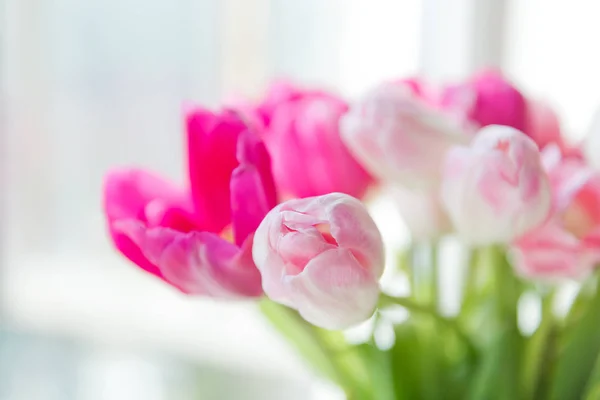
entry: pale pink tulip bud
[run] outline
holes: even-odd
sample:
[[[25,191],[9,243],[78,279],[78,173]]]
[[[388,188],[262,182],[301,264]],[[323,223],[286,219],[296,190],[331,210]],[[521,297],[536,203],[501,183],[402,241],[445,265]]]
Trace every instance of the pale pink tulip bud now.
[[[454,225],[459,234],[470,243],[480,245],[509,242],[544,222],[550,212],[551,196],[548,178],[543,168],[537,146],[530,138],[516,129],[504,126],[491,125],[480,130],[469,147],[459,146],[454,147],[447,153],[443,170],[442,193],[443,202]]]
[[[262,277],[263,290],[270,299],[296,309],[308,321],[318,326],[329,329],[342,329],[366,320],[371,316],[376,306],[379,294],[378,280],[384,269],[384,253],[381,235],[362,203],[353,197],[338,192],[317,197],[290,200],[281,204],[269,212],[256,231],[253,247],[253,257]]]
[[[429,104],[416,93],[411,85],[400,82],[382,84],[370,92],[359,102],[352,106],[340,122],[342,138],[348,147],[356,157],[375,177],[385,181],[415,188],[429,188],[437,186],[440,180],[441,163],[443,156],[450,146],[468,140],[468,134],[453,117]]]

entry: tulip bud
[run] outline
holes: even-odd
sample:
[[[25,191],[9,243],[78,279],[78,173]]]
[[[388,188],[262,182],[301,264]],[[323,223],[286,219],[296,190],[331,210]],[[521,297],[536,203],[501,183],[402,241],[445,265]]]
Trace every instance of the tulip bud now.
[[[253,258],[262,276],[263,289],[268,297],[275,301],[298,310],[307,321],[327,329],[342,329],[368,319],[375,309],[379,294],[378,280],[384,269],[384,253],[381,235],[362,203],[353,197],[339,193],[333,193],[327,195],[284,202],[269,212],[255,233],[253,249]]]
[[[400,82],[381,85],[372,91],[363,99],[352,107],[340,122],[342,137],[349,148],[357,158],[375,177],[388,182],[416,188],[430,188],[439,184],[441,160],[449,147],[466,140],[467,134],[450,115],[436,109],[418,97],[411,86]]]
[[[543,168],[537,146],[531,139],[518,130],[508,127],[493,125],[480,130],[469,147],[456,146],[447,153],[443,170],[442,193],[443,202],[458,233],[471,243],[480,245],[509,242],[544,222],[550,212],[551,196],[548,178]]]

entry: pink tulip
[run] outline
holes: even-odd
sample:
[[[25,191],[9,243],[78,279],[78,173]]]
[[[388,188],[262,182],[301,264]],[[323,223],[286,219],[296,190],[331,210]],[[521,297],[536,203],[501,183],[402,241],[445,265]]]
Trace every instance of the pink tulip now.
[[[254,260],[262,275],[264,291],[272,300],[296,309],[309,322],[328,329],[342,329],[365,320],[371,316],[376,306],[379,294],[378,280],[383,271],[384,263],[383,245],[380,233],[361,202],[345,194],[334,193],[322,196],[288,201],[271,210],[256,231],[253,249]]]
[[[509,82],[505,79],[499,71],[491,70],[484,70],[472,76],[466,82],[446,87],[441,95],[441,104],[443,108],[459,110],[466,114],[468,118],[482,127],[489,125],[502,125],[509,126],[522,131],[526,130],[526,101],[523,95]]]
[[[190,189],[179,188],[163,179],[141,169],[123,169],[113,171],[106,176],[104,187],[104,206],[111,236],[116,247],[128,258],[144,270],[162,279],[185,293],[230,298],[261,295],[261,278],[251,258],[253,234],[262,219],[275,204],[275,191],[269,167],[269,157],[263,144],[253,132],[249,130],[233,112],[227,111],[217,114],[198,108],[187,112],[187,128]]]
[[[467,139],[466,131],[451,116],[436,109],[419,96],[420,91],[415,92],[415,84],[403,82],[382,84],[370,92],[360,101],[351,108],[341,121],[342,136],[348,147],[362,164],[377,178],[387,182],[417,188],[429,188],[437,186],[440,180],[441,161],[448,148]]]
[[[553,207],[551,216],[546,223],[517,241],[515,245],[517,256],[517,268],[526,276],[549,279],[560,278],[580,278],[586,276],[600,261],[600,174],[592,170],[580,158],[562,158],[557,146],[546,148],[543,154],[544,160],[549,173],[553,197]]]
[[[447,153],[443,172],[442,193],[443,202],[454,225],[459,234],[472,244],[508,243],[544,222],[550,212],[551,194],[547,175],[544,171],[536,144],[523,133],[513,128],[493,125],[480,130],[469,147],[456,146]]]
[[[273,172],[278,189],[286,196],[303,197],[321,195],[332,192],[341,192],[357,197],[362,197],[373,180],[354,159],[341,140],[338,125],[339,119],[347,111],[347,105],[343,100],[328,93],[317,91],[305,91],[283,82],[273,86],[264,100],[254,111],[266,128],[264,139],[272,158]]]

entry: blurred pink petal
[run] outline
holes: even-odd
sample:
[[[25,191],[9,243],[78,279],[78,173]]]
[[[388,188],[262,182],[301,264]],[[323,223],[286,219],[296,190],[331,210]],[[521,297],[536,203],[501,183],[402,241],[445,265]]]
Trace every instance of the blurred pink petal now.
[[[223,298],[232,298],[260,296],[262,292],[260,276],[251,259],[249,245],[242,249],[212,233],[206,232],[198,232],[182,233],[169,228],[148,228],[138,221],[130,220],[123,220],[116,223],[115,228],[131,239],[141,249],[144,256],[160,270],[165,280],[178,288],[185,293]]]
[[[541,227],[529,233],[515,242],[514,247],[517,257],[517,269],[526,276],[545,279],[570,278],[582,278],[587,276],[600,261],[600,174],[592,169],[579,158],[561,156],[558,146],[553,145],[546,148],[543,153],[545,164],[549,174],[553,197],[552,213],[548,221]]]
[[[560,125],[558,117],[551,107],[542,102],[531,100],[527,102],[525,133],[533,139],[538,145],[541,150],[553,142],[563,148],[564,146]]]
[[[365,320],[374,312],[379,292],[378,280],[383,271],[384,261],[383,245],[379,231],[361,203],[356,199],[340,193],[289,201],[281,204],[269,212],[257,230],[254,238],[253,257],[262,275],[264,292],[273,300],[297,309],[303,317],[313,324],[330,329],[341,329]]]
[[[346,144],[357,158],[375,177],[386,182],[417,188],[429,188],[437,186],[440,180],[441,161],[448,148],[455,144],[468,141],[468,134],[452,117],[437,109],[416,96],[411,86],[401,82],[382,84],[370,92],[359,102],[351,107],[350,111],[344,116],[341,122],[342,136]]]
[[[340,117],[347,111],[347,105],[343,100],[323,91],[300,89],[287,82],[280,82],[272,87],[263,102],[255,110],[262,115],[266,128],[264,139],[272,159],[273,172],[277,186],[283,194],[294,197],[304,197],[324,194],[332,192],[342,192],[358,197],[362,197],[373,180],[350,154],[341,139],[338,125]]]
[[[117,249],[130,260],[143,269],[157,276],[162,277],[160,270],[144,256],[137,245],[127,236],[118,230],[114,226],[117,221],[130,219],[150,223],[154,226],[165,226],[190,229],[195,228],[195,222],[189,212],[191,206],[185,192],[159,177],[143,170],[137,169],[120,169],[110,171],[104,178],[104,210],[106,214],[110,235]],[[148,206],[152,203],[160,202],[170,205],[162,207],[161,217],[157,219],[153,213],[147,214]],[[177,218],[173,218],[176,213],[180,214]]]
[[[526,129],[526,101],[523,95],[507,80],[503,76],[499,70],[484,70],[474,75],[464,82],[446,87],[442,95],[441,103],[442,107],[457,110],[463,109],[468,118],[482,127],[489,125],[502,125],[509,126],[522,131]]]

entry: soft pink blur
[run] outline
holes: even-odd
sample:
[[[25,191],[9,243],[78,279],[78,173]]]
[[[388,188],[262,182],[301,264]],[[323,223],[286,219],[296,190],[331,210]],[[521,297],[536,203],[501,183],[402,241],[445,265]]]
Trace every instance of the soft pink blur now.
[[[579,158],[570,157],[562,158],[558,146],[550,146],[543,153],[544,162],[549,173],[553,197],[552,215],[544,225],[519,240],[515,245],[517,256],[517,268],[524,274],[531,277],[551,279],[556,278],[580,278],[586,276],[600,260],[600,174],[589,167]]]
[[[262,293],[260,276],[251,258],[252,236],[264,216],[275,205],[276,193],[271,175],[269,157],[264,146],[255,133],[248,129],[231,110],[216,114],[201,108],[192,108],[186,114],[190,189],[179,188],[147,171],[139,169],[122,169],[113,171],[106,176],[104,190],[104,206],[110,233],[116,247],[128,258],[140,267],[186,293],[228,298],[251,296],[258,296]]]
[[[352,106],[341,122],[342,136],[345,142],[360,162],[377,178],[387,183],[397,184],[414,188],[430,188],[439,185],[442,157],[451,145],[466,141],[468,137],[466,132],[452,116],[435,108],[435,105],[428,102],[428,97],[422,98],[423,89],[416,80],[410,80],[382,84],[371,91],[361,100]]]
[[[443,172],[442,191],[442,199],[456,230],[469,243],[476,244],[507,243],[541,224],[546,218],[550,210],[551,196],[548,178],[542,166],[537,146],[529,137],[514,128],[492,125],[480,130],[469,147],[456,146],[447,153]]]
[[[284,197],[307,197],[336,192],[345,193],[359,198],[363,196],[373,180],[352,156],[341,140],[338,123],[348,107],[344,100],[332,94],[318,90],[302,89],[284,80],[272,85],[264,98],[257,106],[241,105],[251,123],[262,126],[264,140],[271,156],[274,176],[278,189]]]
[[[264,292],[273,300],[296,309],[309,322],[328,329],[342,329],[363,321],[370,317],[375,309],[379,293],[378,280],[384,269],[384,255],[381,235],[362,203],[353,197],[338,192],[327,195],[303,199],[290,200],[279,205],[268,214],[256,231],[253,249],[254,260],[262,275]]]
[[[502,125],[509,126],[522,131],[526,130],[526,100],[519,90],[512,85],[498,70],[484,70],[475,74],[465,81],[457,84],[448,85],[443,91],[440,102],[443,108],[461,110],[472,121],[482,127],[489,125]]]

